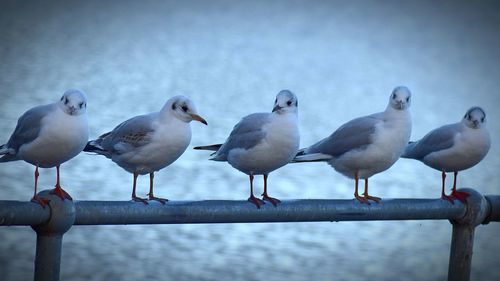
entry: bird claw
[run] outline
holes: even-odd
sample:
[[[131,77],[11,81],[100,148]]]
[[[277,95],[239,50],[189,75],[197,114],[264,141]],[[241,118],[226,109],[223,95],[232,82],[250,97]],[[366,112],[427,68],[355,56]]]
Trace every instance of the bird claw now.
[[[361,203],[363,204],[364,203],[368,205],[372,205],[371,204],[368,199],[363,196],[355,195],[355,199],[356,199]]]
[[[169,200],[165,198],[162,198],[151,195],[148,195],[148,200],[154,200],[159,202],[163,205],[165,205]]]
[[[367,200],[371,200],[377,203],[379,203],[381,199],[380,197],[371,196],[367,194],[363,193],[363,198],[365,198]]]
[[[454,201],[455,197],[451,195],[449,196],[448,196],[444,194],[441,197],[441,199],[449,201],[452,205],[454,205]]]
[[[31,202],[32,202],[36,203],[40,205],[45,209],[45,205],[46,207],[50,201],[49,199],[43,198],[38,195],[34,195],[32,199],[31,198]]]
[[[52,190],[51,189],[50,194],[53,194],[59,197],[63,201],[65,200],[63,199],[73,200],[71,196],[59,186],[57,186]]]
[[[261,198],[265,201],[268,201],[274,205],[272,206],[278,207],[276,206],[282,202],[279,199],[271,197],[266,194],[262,194],[263,197]]]
[[[147,199],[142,198],[135,196],[133,198],[132,196],[132,201],[138,202],[142,202],[143,204],[147,205],[149,204],[147,200]]]
[[[463,203],[466,203],[466,198],[470,196],[470,194],[466,192],[453,190],[450,196],[451,197],[457,199]]]
[[[252,203],[259,209],[260,209],[260,206],[265,204],[265,202],[263,200],[259,199],[252,195],[253,196],[251,196],[246,200]]]

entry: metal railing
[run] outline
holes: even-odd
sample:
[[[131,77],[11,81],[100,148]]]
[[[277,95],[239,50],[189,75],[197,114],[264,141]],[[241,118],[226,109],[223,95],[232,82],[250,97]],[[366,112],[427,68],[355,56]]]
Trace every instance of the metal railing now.
[[[472,189],[461,189],[471,194],[467,199],[466,205],[455,200],[455,204],[439,199],[384,199],[378,204],[374,203],[370,205],[362,204],[354,200],[285,200],[277,207],[267,204],[258,209],[246,201],[213,200],[209,201],[174,201],[163,205],[156,201],[147,205],[130,201],[77,201],[61,200],[47,190],[40,192],[40,196],[50,199],[49,208],[44,208],[32,202],[0,201],[0,225],[29,225],[36,231],[37,239],[34,280],[59,280],[62,243],[63,234],[74,225],[158,224],[219,223],[307,222],[316,221],[357,221],[380,220],[450,220],[453,226],[448,275],[448,280],[459,281],[469,280],[475,227],[493,221],[500,221],[500,196],[484,196]]]

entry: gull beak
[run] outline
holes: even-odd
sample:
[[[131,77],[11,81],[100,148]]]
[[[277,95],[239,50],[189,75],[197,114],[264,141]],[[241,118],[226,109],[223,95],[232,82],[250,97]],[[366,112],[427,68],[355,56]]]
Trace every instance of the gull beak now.
[[[272,112],[275,112],[280,110],[281,108],[282,110],[282,107],[278,105],[277,105],[273,108]]]
[[[192,119],[200,122],[206,125],[208,125],[206,120],[200,116],[196,114],[191,114],[189,115],[193,118]]]

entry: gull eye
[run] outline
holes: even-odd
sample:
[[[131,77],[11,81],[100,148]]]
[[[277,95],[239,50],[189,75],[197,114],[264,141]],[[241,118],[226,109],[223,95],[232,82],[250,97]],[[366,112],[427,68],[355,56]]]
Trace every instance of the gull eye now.
[[[287,101],[287,106],[291,106],[292,105],[292,101]]]
[[[392,96],[392,100],[393,98],[395,101],[396,97],[396,95],[395,92]]]
[[[485,120],[485,118],[483,116],[481,119],[481,122],[484,122]]]
[[[410,101],[410,97],[407,97],[406,100],[406,102],[409,102]]]
[[[84,106],[84,102],[80,102],[79,105],[80,109],[81,108]]]
[[[65,97],[64,103],[66,106],[69,102],[70,101],[66,98]]]
[[[472,119],[471,115],[468,115],[467,118],[470,122]]]
[[[173,103],[171,107],[173,111],[174,110],[176,109],[176,103]]]
[[[184,112],[187,112],[188,111],[188,107],[185,105],[184,105],[181,107]]]

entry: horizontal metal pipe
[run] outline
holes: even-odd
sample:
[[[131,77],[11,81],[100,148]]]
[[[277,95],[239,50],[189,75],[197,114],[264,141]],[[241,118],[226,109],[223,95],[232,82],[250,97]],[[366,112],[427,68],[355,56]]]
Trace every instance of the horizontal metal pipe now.
[[[50,216],[50,209],[47,205],[44,209],[38,204],[31,202],[9,201],[0,201],[0,226],[27,225],[36,225],[41,224],[49,220]]]
[[[260,222],[297,222],[320,221],[352,221],[375,220],[417,220],[458,219],[464,216],[466,212],[466,206],[458,201],[453,204],[447,201],[439,199],[389,199],[369,205],[362,204],[354,200],[290,200],[284,201],[276,207],[269,203],[258,209],[252,204],[246,201],[213,200],[209,201],[171,201],[163,205],[158,202],[152,202],[148,205],[139,202],[97,201],[75,201],[76,216],[75,225],[157,224],[208,223],[237,223]]]
[[[500,221],[500,196],[494,195],[487,195],[485,197],[489,205],[489,213],[484,222],[482,222],[486,224],[492,221]]]

